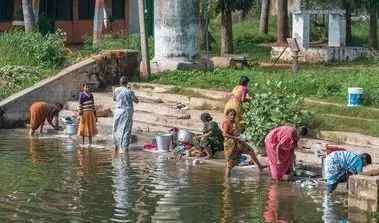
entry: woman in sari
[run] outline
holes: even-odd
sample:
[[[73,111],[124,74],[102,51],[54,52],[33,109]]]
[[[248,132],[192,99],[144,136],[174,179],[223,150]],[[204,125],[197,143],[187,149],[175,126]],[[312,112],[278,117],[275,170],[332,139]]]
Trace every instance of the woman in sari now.
[[[253,149],[245,142],[241,140],[238,129],[237,129],[235,121],[236,115],[236,111],[230,108],[226,113],[225,119],[222,125],[222,127],[224,138],[224,149],[225,157],[227,161],[225,172],[225,177],[228,178],[230,177],[232,168],[236,166],[239,162],[242,154],[248,154],[251,158],[253,163],[257,165],[259,171],[267,167],[261,164],[258,159]]]
[[[79,111],[80,119],[78,135],[82,137],[82,142],[84,145],[85,141],[85,137],[88,137],[90,146],[92,143],[92,137],[96,135],[97,135],[98,132],[96,128],[97,117],[96,116],[96,112],[93,95],[90,92],[87,84],[82,84],[81,87],[81,91],[79,97]]]
[[[120,87],[116,88],[114,92],[113,100],[116,101],[116,106],[114,115],[113,134],[113,138],[115,146],[116,153],[120,149],[121,149],[120,153],[124,153],[128,149],[130,142],[132,129],[133,117],[134,109],[133,102],[137,103],[139,102],[133,91],[130,90],[127,86],[128,82],[126,77],[120,77]]]
[[[279,180],[277,181],[288,179],[289,174],[292,172],[294,166],[295,160],[295,148],[297,147],[297,143],[299,139],[299,135],[306,135],[307,131],[306,128],[301,128],[298,134],[296,128],[289,126],[285,125],[274,129],[266,136],[265,141],[266,153],[267,153],[271,176],[275,180]]]
[[[59,112],[63,109],[63,105],[59,103],[53,104],[49,104],[45,102],[36,102],[31,105],[30,110],[30,135],[34,135],[35,131],[39,128],[40,128],[40,132],[42,135],[45,121],[47,120],[50,125],[55,129],[58,130],[59,128]]]
[[[225,115],[228,110],[232,109],[236,111],[236,119],[237,127],[241,129],[242,113],[241,107],[242,103],[249,101],[251,99],[248,93],[249,92],[248,87],[249,82],[249,78],[245,76],[241,76],[240,79],[240,84],[234,88],[231,94],[230,98],[226,104],[224,109],[224,113]]]
[[[209,159],[213,157],[217,151],[223,151],[223,147],[224,139],[222,131],[221,131],[217,122],[213,121],[213,117],[208,113],[202,113],[200,117],[200,118],[204,125],[203,130],[203,134],[199,135],[194,138],[194,147],[190,150],[190,154],[193,152],[198,155],[198,157],[205,155],[205,159]]]

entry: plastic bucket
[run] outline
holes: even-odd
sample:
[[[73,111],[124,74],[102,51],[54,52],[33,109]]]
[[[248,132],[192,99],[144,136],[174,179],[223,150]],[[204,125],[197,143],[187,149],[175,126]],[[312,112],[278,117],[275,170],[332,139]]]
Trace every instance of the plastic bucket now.
[[[67,135],[76,135],[77,133],[77,124],[67,124],[66,127],[65,131]]]
[[[172,141],[172,135],[170,134],[166,134],[164,135],[156,136],[156,140],[157,146],[158,151],[165,152],[169,151]]]
[[[356,107],[362,105],[363,99],[363,89],[361,88],[348,88],[348,106],[352,107]]]

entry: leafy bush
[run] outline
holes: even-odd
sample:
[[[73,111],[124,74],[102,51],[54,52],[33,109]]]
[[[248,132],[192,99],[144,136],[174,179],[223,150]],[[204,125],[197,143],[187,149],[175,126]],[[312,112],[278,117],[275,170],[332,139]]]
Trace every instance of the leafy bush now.
[[[0,66],[0,100],[11,94],[17,92],[38,82],[43,78],[45,73],[41,70],[37,68],[33,67],[19,66],[10,65]]]
[[[53,34],[48,34],[44,36],[37,32],[26,33],[21,31],[15,31],[0,35],[0,51],[2,54],[0,58],[0,64],[9,65],[16,65],[31,66],[47,68],[55,68],[60,66],[65,62],[64,47],[64,39],[62,33],[58,32]]]
[[[113,37],[110,35],[106,35],[102,41],[95,45],[94,46],[92,42],[92,38],[88,38],[85,42],[83,47],[71,57],[76,61],[81,60],[86,57],[92,54],[97,54],[105,50],[128,49],[140,51],[140,39],[139,35],[132,34],[127,37]],[[151,59],[154,54],[154,42],[152,38],[149,38],[149,55]]]
[[[243,118],[246,129],[245,134],[248,139],[253,141],[256,146],[259,147],[263,146],[265,137],[271,129],[287,123],[295,124],[297,126],[307,126],[311,123],[312,117],[310,113],[305,111],[301,111],[303,103],[303,99],[296,94],[287,94],[288,90],[281,82],[275,81],[269,81],[260,87],[266,89],[266,93],[259,93],[253,96],[255,99],[243,106],[244,114]]]

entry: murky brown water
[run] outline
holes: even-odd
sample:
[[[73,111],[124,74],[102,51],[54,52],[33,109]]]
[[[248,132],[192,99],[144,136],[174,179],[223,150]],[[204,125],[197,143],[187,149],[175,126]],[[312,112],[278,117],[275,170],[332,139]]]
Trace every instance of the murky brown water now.
[[[166,156],[139,151],[133,152],[124,157],[113,157],[111,149],[79,149],[62,139],[46,138],[41,139],[25,137],[24,131],[0,131],[0,222],[172,222],[223,222],[227,223],[236,222],[322,222],[327,219],[325,222],[339,222],[349,216],[344,205],[344,197],[340,195],[327,199],[319,189],[306,190],[293,183],[273,184],[267,177],[255,178],[236,178],[224,183],[222,168],[204,165],[196,166],[184,161],[177,164],[173,161],[168,161]]]

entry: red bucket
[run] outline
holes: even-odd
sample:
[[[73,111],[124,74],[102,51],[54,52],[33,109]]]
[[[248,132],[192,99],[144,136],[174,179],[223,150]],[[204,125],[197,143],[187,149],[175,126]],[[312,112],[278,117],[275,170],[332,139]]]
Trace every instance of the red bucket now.
[[[343,148],[335,145],[326,145],[326,154],[328,155],[333,152],[338,151],[345,151],[347,150]]]

